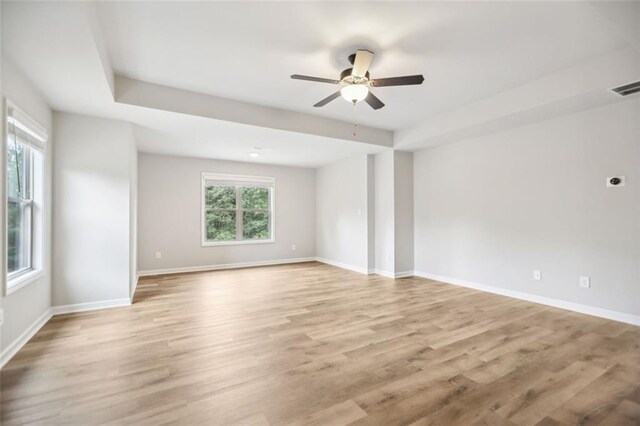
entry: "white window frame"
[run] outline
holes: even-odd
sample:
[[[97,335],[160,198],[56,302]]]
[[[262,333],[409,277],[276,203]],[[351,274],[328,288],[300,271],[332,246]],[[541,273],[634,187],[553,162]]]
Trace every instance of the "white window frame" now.
[[[4,295],[9,295],[44,276],[44,202],[45,150],[48,137],[46,129],[31,118],[9,100],[5,99],[3,119],[2,167],[0,171],[4,174],[5,184],[2,189],[4,202],[2,207],[4,222],[2,230],[4,234],[4,247],[3,272],[5,280]],[[30,239],[30,267],[8,274],[8,205],[7,150],[8,144],[11,138],[16,138],[18,142],[29,148],[29,171],[30,201],[19,199],[13,200],[23,203],[28,203],[31,207],[31,221],[28,238]]]
[[[276,186],[274,177],[237,175],[203,172],[201,176],[201,243],[202,247],[217,246],[248,245],[257,244],[270,244],[275,243],[275,234],[276,230],[275,223],[275,208]],[[207,182],[215,182],[217,181],[221,183],[226,182],[235,182],[239,186],[257,186],[268,187],[271,189],[270,206],[270,239],[260,239],[217,241],[213,241],[207,240],[206,203],[205,198]],[[240,221],[240,229],[242,225],[242,207],[238,201],[236,203],[236,221]]]

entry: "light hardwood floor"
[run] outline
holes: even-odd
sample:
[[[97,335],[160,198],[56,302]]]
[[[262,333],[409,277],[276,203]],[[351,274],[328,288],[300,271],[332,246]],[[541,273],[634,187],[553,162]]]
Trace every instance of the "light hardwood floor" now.
[[[140,281],[133,306],[54,317],[2,371],[1,417],[3,425],[29,424],[114,425],[147,424],[354,425],[619,425],[640,423],[640,328],[419,278],[395,279],[359,274],[314,262],[303,264],[145,278]]]

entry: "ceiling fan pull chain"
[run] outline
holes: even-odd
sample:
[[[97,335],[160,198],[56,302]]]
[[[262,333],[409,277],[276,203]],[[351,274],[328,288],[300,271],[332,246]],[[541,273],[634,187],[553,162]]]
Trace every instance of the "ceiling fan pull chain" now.
[[[357,120],[357,115],[356,102],[353,102],[354,110],[354,121],[353,136],[356,136],[357,132],[357,125],[358,127]]]

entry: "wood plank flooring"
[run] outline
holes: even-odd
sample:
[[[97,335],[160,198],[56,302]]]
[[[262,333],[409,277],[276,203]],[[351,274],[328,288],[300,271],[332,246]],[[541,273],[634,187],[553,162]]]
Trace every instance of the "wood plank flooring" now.
[[[133,306],[54,317],[1,372],[1,425],[48,424],[85,425],[179,424],[250,425],[640,425],[640,328],[419,278],[393,280],[378,276],[366,276],[318,263],[311,263],[144,278],[139,283]]]

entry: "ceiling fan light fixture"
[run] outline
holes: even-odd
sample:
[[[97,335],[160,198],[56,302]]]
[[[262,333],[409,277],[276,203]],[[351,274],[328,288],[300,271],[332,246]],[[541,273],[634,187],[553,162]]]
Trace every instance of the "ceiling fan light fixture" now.
[[[369,90],[368,86],[363,84],[351,84],[347,85],[340,90],[342,97],[347,101],[354,104],[363,100],[368,96]]]
[[[355,53],[349,56],[349,61],[353,66],[344,70],[340,74],[339,79],[334,80],[326,78],[295,74],[291,75],[291,79],[310,81],[342,86],[341,90],[337,90],[325,98],[313,105],[314,108],[322,107],[333,101],[341,96],[347,101],[354,105],[359,102],[364,100],[372,109],[378,110],[386,105],[370,91],[370,87],[378,88],[383,87],[398,86],[419,85],[423,83],[424,79],[424,75],[412,75],[375,79],[371,79],[369,69],[374,55],[371,51],[364,49],[358,49]]]

